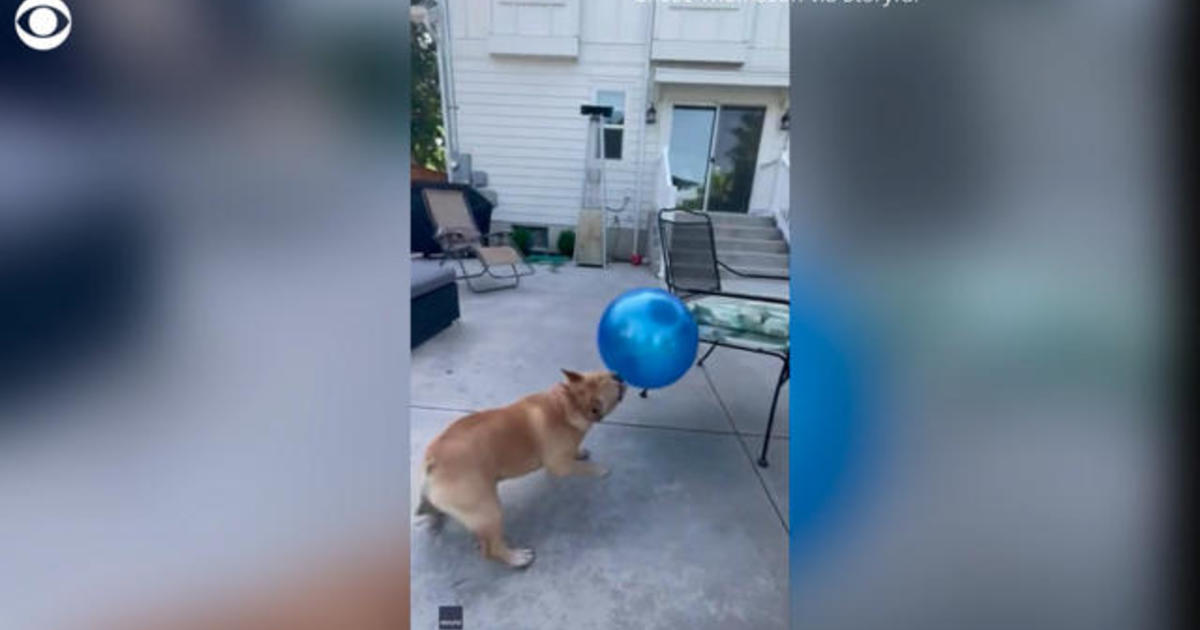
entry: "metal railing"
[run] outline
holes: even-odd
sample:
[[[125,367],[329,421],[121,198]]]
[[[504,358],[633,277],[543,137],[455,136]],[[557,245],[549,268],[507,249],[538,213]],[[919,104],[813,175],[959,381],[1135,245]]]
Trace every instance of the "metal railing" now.
[[[786,242],[790,243],[790,200],[789,196],[790,186],[790,160],[789,153],[786,148],[780,157],[759,167],[772,169],[770,201],[768,207],[769,213]]]
[[[658,162],[659,177],[656,181],[655,200],[656,209],[674,209],[677,202],[677,189],[671,182],[671,171],[669,157],[669,147],[663,147]],[[657,230],[650,230],[652,242],[650,247],[657,265],[656,272],[659,278],[665,279],[665,256],[662,243]]]

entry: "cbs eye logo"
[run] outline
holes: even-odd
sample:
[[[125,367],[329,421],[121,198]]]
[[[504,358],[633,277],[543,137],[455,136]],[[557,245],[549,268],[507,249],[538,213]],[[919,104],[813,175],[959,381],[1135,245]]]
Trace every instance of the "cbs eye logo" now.
[[[70,10],[62,0],[26,0],[18,6],[15,18],[15,27],[18,36],[23,43],[33,49],[41,51],[48,51],[58,47],[67,39],[71,31],[72,21]]]

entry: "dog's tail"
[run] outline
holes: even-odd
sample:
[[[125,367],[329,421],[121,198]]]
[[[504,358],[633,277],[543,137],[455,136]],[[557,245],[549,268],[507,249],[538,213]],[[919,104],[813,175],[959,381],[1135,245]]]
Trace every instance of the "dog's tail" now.
[[[433,471],[434,463],[432,459],[425,461],[425,476],[423,480],[420,492],[420,502],[416,511],[416,515],[438,515],[442,512],[428,500],[428,496],[429,474]]]

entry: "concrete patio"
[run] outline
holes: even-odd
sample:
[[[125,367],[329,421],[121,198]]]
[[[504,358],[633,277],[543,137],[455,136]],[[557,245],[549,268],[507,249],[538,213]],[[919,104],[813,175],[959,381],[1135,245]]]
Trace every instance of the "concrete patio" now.
[[[720,348],[700,369],[694,368],[677,383],[642,399],[632,394],[584,441],[596,460],[613,469],[606,479],[556,479],[541,471],[500,485],[507,537],[512,544],[534,548],[538,558],[528,570],[514,571],[482,559],[470,534],[455,522],[436,535],[420,520],[414,521],[412,543],[413,628],[435,628],[439,606],[462,605],[465,628],[511,629],[566,628],[785,628],[788,616],[787,539],[787,388],[781,393],[767,469],[755,464],[779,367],[776,359]],[[475,295],[459,282],[462,319],[413,351],[411,400],[412,498],[417,501],[422,450],[440,430],[468,411],[504,404],[560,380],[559,368],[594,369],[602,367],[595,345],[595,325],[608,301],[630,288],[659,285],[648,269],[615,263],[607,269],[541,266],[515,290]],[[741,281],[729,290],[786,296],[785,281]]]

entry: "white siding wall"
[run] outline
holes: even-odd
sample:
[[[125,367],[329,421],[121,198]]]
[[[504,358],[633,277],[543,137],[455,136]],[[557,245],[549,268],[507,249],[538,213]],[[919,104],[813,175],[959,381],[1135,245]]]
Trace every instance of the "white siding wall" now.
[[[653,54],[656,61],[717,61],[742,63],[746,61],[752,27],[753,5],[748,3],[713,2],[709,3],[665,3],[660,7],[655,21]]]
[[[789,3],[775,2],[753,4],[754,15],[750,48],[744,70],[750,72],[769,72],[787,74],[789,70],[789,38],[790,12]]]
[[[536,54],[559,57],[576,58],[578,54],[581,4],[582,0],[489,0],[491,19],[488,39],[489,51],[495,54]]]
[[[506,222],[574,226],[580,205],[587,120],[578,113],[580,104],[594,101],[596,89],[623,90],[627,98],[623,159],[607,162],[609,205],[618,205],[625,194],[636,199],[638,155],[647,107],[645,66],[649,52],[648,32],[651,4],[629,0],[448,0],[453,34],[453,56],[460,150],[472,154],[474,168],[489,173],[489,186],[500,194],[495,219]],[[745,70],[787,72],[787,5],[751,5],[749,21],[742,27],[750,41]],[[669,129],[669,105],[658,103],[659,124],[647,126],[641,180],[643,209],[652,209],[660,139]],[[747,88],[721,88],[718,95],[769,106],[766,136],[775,136],[784,91]],[[576,57],[537,53],[539,38],[571,37],[574,18],[579,50]],[[529,56],[495,53],[496,35],[530,39]],[[769,161],[779,155],[774,140],[764,138],[760,161]],[[671,86],[658,86],[660,98],[671,92]],[[700,90],[700,86],[678,86],[677,90]]]

